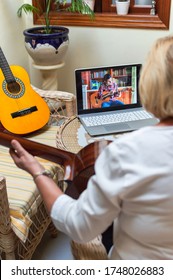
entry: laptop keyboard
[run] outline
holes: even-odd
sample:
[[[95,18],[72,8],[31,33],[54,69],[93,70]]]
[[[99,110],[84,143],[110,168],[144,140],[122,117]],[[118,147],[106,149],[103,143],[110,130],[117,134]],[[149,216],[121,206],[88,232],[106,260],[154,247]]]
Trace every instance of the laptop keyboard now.
[[[127,112],[112,114],[107,114],[87,117],[83,118],[83,120],[86,126],[93,126],[109,124],[116,123],[126,122],[140,120],[151,118],[153,117],[147,112],[145,111],[135,111],[133,112]]]

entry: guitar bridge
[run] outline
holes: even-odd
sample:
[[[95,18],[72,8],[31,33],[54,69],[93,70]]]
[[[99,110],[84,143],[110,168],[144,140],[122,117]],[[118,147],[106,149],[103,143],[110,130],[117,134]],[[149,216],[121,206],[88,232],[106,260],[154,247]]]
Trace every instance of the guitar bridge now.
[[[11,114],[12,118],[15,118],[27,115],[33,112],[38,111],[37,107],[36,106],[32,106],[32,107],[21,110],[14,112]]]

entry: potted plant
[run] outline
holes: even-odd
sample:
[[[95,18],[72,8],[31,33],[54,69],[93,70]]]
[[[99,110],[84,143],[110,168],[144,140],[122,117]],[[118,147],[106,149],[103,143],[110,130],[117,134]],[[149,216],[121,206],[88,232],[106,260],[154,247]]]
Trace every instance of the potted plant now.
[[[128,12],[130,4],[130,0],[117,0],[115,1],[116,5],[117,14],[120,15],[124,15],[128,14]]]
[[[69,35],[69,29],[61,26],[54,26],[50,25],[50,15],[51,5],[53,1],[55,5],[65,5],[67,0],[45,0],[45,6],[44,21],[45,25],[37,27],[26,29],[23,33],[25,37],[25,46],[27,51],[34,61],[35,65],[48,66],[56,65],[61,63],[66,54],[68,48],[69,40],[68,33]],[[88,6],[87,1],[79,0],[72,0],[70,5],[67,9],[68,11],[73,12],[86,13],[92,16],[94,15],[93,10]],[[23,12],[28,13],[41,13],[41,7],[39,10],[39,0],[38,1],[38,7],[26,3],[20,6],[17,12],[18,16],[21,17]]]

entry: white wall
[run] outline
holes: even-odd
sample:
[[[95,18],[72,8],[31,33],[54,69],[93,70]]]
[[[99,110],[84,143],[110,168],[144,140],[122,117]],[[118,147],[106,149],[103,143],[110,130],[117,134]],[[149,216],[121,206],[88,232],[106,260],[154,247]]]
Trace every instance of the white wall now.
[[[25,21],[23,17],[23,19],[19,19],[16,14],[17,10],[17,9],[23,1],[21,0],[0,0],[0,27],[1,25],[0,32],[0,45],[5,55],[7,60],[10,65],[14,64],[15,65],[21,65],[27,69],[29,72],[28,56],[26,53],[25,48],[23,42],[23,31],[25,27]]]
[[[159,37],[164,36],[170,32],[168,31],[138,30],[132,29],[122,29],[100,28],[82,28],[74,27],[70,29],[70,44],[68,53],[65,60],[66,64],[59,74],[59,88],[64,88],[65,90],[75,92],[74,81],[74,69],[80,67],[86,67],[104,65],[113,65],[127,63],[134,63],[136,62],[143,63],[149,49],[154,40]],[[64,84],[64,80],[69,82]]]
[[[173,6],[171,3],[171,11],[170,30],[165,31],[161,30],[124,29],[118,28],[107,28],[73,27],[69,27],[70,33],[69,31],[70,40],[69,49],[65,61],[65,66],[58,71],[59,89],[68,91],[75,92],[74,79],[74,69],[80,67],[85,67],[126,63],[143,62],[151,45],[156,38],[164,36],[173,32]],[[0,6],[1,42],[0,44],[6,55],[10,64],[16,64],[21,65],[29,71],[32,83],[40,87],[41,81],[39,70],[34,69],[31,62],[26,53],[23,43],[23,36],[22,32],[25,27],[32,27],[32,16],[23,17],[22,19],[17,18],[16,12],[18,7],[20,6],[22,2],[31,2],[31,0],[0,0]]]

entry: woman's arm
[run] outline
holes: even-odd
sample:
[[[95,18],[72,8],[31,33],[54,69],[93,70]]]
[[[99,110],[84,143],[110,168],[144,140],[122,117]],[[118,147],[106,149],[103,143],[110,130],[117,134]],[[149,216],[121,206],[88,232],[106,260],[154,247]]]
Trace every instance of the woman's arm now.
[[[53,180],[53,179],[41,174],[44,170],[44,167],[37,161],[35,157],[34,157],[30,154],[22,147],[18,141],[14,140],[11,141],[12,148],[10,148],[10,154],[12,158],[17,166],[18,167],[24,170],[30,174],[33,178],[42,197],[45,203],[46,209],[50,212],[53,205],[55,201],[59,196],[63,194],[62,192],[57,185]]]

